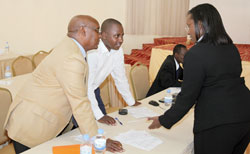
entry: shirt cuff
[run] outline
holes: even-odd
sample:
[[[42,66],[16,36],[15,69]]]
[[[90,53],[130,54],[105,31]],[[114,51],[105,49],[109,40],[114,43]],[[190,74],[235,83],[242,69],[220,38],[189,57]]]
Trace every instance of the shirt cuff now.
[[[94,113],[96,120],[102,119],[101,118],[105,115],[100,111],[102,110],[95,110]]]
[[[127,101],[125,102],[130,106],[134,105],[135,104],[135,100],[132,98],[131,98]]]

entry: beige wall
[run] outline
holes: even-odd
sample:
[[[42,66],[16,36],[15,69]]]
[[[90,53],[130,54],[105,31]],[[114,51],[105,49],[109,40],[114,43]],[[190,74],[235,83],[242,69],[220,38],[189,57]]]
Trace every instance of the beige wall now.
[[[223,22],[227,32],[233,40],[235,43],[250,44],[250,0],[190,0],[190,8],[202,3],[210,3],[216,7],[220,13],[222,17]]]
[[[41,49],[47,51],[52,48],[66,35],[67,25],[71,17],[77,14],[87,14],[96,18],[101,23],[107,18],[111,17],[117,19],[124,25],[126,17],[126,0],[0,0],[0,18],[1,22],[0,29],[0,49],[4,47],[7,40],[10,45],[11,51],[34,53]],[[125,53],[129,54],[132,48],[141,48],[142,43],[152,43],[154,37],[161,37],[163,36],[147,35],[140,36],[132,35],[126,35],[125,33],[123,48]]]
[[[50,50],[56,44],[66,35],[67,25],[71,17],[78,14],[87,14],[92,16],[96,18],[100,23],[107,18],[116,18],[124,24],[125,18],[125,0],[0,0],[0,18],[1,22],[0,29],[0,48],[4,48],[4,42],[9,41],[11,51],[12,50],[23,52],[35,52],[39,50]]]
[[[10,49],[19,52],[29,52],[34,53],[40,50],[44,50],[48,51],[52,48],[66,35],[67,25],[71,17],[77,14],[88,14],[96,18],[100,23],[107,18],[111,17],[117,19],[123,24],[125,24],[126,14],[126,0],[0,0],[0,18],[1,22],[0,29],[0,49],[4,47],[4,42],[8,41],[10,45]],[[222,16],[226,28],[229,34],[236,43],[250,43],[250,0],[210,0],[209,2],[213,3],[219,10]],[[130,50],[134,48],[141,48],[142,43],[152,43],[154,37],[161,37],[163,36],[145,35],[140,36],[130,35],[124,35],[124,42],[123,46],[125,53],[130,53]],[[200,3],[207,2],[204,0],[190,0],[190,7]]]

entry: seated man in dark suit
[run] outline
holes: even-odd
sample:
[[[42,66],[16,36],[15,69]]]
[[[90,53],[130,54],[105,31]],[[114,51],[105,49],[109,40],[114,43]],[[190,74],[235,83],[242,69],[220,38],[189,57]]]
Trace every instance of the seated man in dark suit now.
[[[154,81],[147,94],[147,97],[152,95],[165,89],[169,87],[181,87],[181,81],[178,81],[183,79],[183,70],[180,65],[180,63],[183,63],[185,52],[186,54],[187,50],[186,46],[182,45],[183,44],[179,44],[175,46],[173,50],[173,55],[171,55],[167,56],[167,57],[161,66],[161,67]]]

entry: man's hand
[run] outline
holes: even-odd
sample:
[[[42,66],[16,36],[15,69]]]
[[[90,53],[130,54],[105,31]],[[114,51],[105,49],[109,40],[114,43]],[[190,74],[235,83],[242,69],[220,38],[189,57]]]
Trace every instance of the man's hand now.
[[[157,116],[153,117],[149,117],[148,120],[153,120],[152,124],[148,127],[150,129],[154,129],[162,127],[161,126],[160,122],[159,121],[159,117]]]
[[[107,124],[108,125],[115,125],[116,123],[115,119],[114,119],[111,117],[107,115],[104,115],[103,117],[98,120],[98,122]]]
[[[114,153],[115,152],[123,152],[124,150],[121,143],[118,141],[113,140],[108,138],[106,142],[106,150]]]
[[[140,102],[135,101],[135,104],[132,106],[137,106],[141,104]]]

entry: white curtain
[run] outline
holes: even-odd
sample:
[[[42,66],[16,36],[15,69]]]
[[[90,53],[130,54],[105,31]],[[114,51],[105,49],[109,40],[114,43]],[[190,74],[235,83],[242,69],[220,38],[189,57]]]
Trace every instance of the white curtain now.
[[[185,36],[186,34],[185,28],[186,22],[186,15],[189,8],[189,0],[127,0],[127,14],[125,30],[126,34],[145,35],[155,35],[178,36]]]

